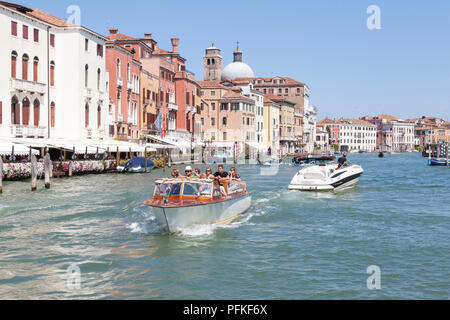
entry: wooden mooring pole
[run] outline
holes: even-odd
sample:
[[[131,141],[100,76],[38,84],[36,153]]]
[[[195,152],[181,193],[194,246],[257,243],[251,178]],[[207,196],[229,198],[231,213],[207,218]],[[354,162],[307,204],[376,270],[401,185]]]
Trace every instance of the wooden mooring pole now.
[[[449,159],[450,161],[449,156],[449,143],[447,143],[446,154],[446,166],[449,166]]]
[[[31,157],[31,172],[32,184],[31,189],[32,191],[36,191],[37,189],[37,160],[35,155],[33,154]]]
[[[1,157],[0,158],[0,195],[2,192],[2,187],[3,171],[3,161]]]
[[[49,153],[46,153],[45,158],[44,156],[44,161],[45,179],[45,187],[46,189],[50,189],[50,179],[52,175],[52,162]]]
[[[70,161],[68,167],[68,176],[71,177],[72,177],[73,173],[73,163],[74,162]]]
[[[147,147],[145,147],[145,152],[144,150],[145,154],[145,172],[146,174],[148,169],[147,160]]]

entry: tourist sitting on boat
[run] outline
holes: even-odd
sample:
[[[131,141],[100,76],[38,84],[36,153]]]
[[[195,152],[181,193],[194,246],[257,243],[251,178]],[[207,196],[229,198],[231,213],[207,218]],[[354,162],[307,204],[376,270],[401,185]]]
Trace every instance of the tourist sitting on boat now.
[[[211,168],[207,168],[206,171],[206,178],[209,179],[215,179],[215,177],[212,172],[212,169]]]
[[[345,152],[342,157],[338,159],[338,165],[339,163],[338,169],[339,169],[344,166],[346,165],[347,161],[347,155]]]
[[[197,169],[194,170],[193,174],[198,178],[200,178],[201,174],[201,170],[197,168]]]
[[[214,179],[214,186],[216,190],[219,190],[220,188],[220,192],[223,197],[227,197],[228,195],[225,189],[219,182],[220,181],[216,179],[215,181]]]
[[[175,169],[173,169],[171,174],[172,178],[176,179],[179,178],[180,178],[179,170]]]
[[[185,178],[190,179],[191,179],[193,175],[193,171],[191,166],[187,166],[185,169],[185,176],[186,174]]]
[[[240,176],[237,172],[237,169],[234,167],[233,167],[230,169],[229,180],[234,181],[241,181],[241,177]]]
[[[214,178],[218,180],[225,179],[227,179],[229,175],[225,170],[224,172],[224,167],[223,165],[219,165],[218,167],[218,171],[214,174]]]

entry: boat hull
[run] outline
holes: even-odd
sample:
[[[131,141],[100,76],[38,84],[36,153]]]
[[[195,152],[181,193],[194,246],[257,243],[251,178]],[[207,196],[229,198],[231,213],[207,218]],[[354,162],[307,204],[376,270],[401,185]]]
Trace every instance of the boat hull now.
[[[152,211],[156,217],[159,225],[167,228],[169,232],[177,232],[183,229],[198,225],[218,225],[231,223],[234,220],[240,215],[246,212],[251,207],[251,195],[249,194],[243,196],[221,201],[214,202],[202,205],[198,205],[179,207],[152,207]]]
[[[342,169],[339,171],[333,171],[331,178],[325,178],[325,175],[320,178],[320,171],[314,173],[314,170],[320,167],[315,166],[301,170],[292,180],[289,186],[289,190],[310,191],[337,191],[355,187],[360,180],[361,177],[364,172],[359,166],[354,166]],[[319,177],[311,177],[306,178],[305,174],[309,173],[312,173]],[[327,168],[329,169],[334,166],[328,166]]]
[[[446,166],[446,159],[429,159],[429,165],[432,166]]]

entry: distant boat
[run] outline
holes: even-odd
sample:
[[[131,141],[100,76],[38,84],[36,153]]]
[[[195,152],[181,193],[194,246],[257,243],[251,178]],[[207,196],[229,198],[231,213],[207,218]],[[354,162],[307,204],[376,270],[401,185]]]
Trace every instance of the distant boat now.
[[[384,158],[384,153],[382,152],[380,152],[378,156],[380,158]]]
[[[143,157],[137,157],[117,167],[117,171],[125,173],[125,172],[132,173],[145,173],[145,158]],[[154,167],[154,163],[151,159],[147,159],[147,173],[150,173]]]
[[[446,166],[447,164],[446,159],[444,158],[430,158],[428,162],[429,165],[432,166]]]

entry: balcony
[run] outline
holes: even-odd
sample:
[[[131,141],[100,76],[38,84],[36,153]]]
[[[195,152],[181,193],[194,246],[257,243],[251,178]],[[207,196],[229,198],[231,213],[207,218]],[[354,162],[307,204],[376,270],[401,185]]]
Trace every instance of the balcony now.
[[[132,90],[133,88],[133,82],[131,81],[127,81],[127,90]]]
[[[123,122],[123,115],[122,114],[118,114],[117,119],[118,122]]]
[[[117,80],[117,87],[123,87],[123,79],[120,77],[118,77]]]
[[[88,88],[85,88],[85,96],[88,98],[92,98],[92,89]]]
[[[188,113],[192,111],[191,106],[190,105],[186,105],[186,113]]]
[[[144,102],[145,105],[152,105],[153,103],[153,99],[149,98],[147,99],[145,99]]]
[[[148,123],[144,126],[143,131],[147,134],[159,135],[159,131],[154,123]]]
[[[33,138],[44,138],[46,135],[46,131],[47,127],[34,126],[16,125],[11,125],[11,135],[12,137]]]
[[[174,103],[168,103],[168,107],[169,111],[178,111],[178,105]]]
[[[86,136],[88,139],[92,139],[92,132],[93,132],[92,128],[87,128],[86,131]]]
[[[47,93],[46,92],[46,85],[42,83],[40,83],[24,80],[10,78],[10,86],[13,92],[14,90],[21,91],[26,91],[34,93],[43,94]]]

